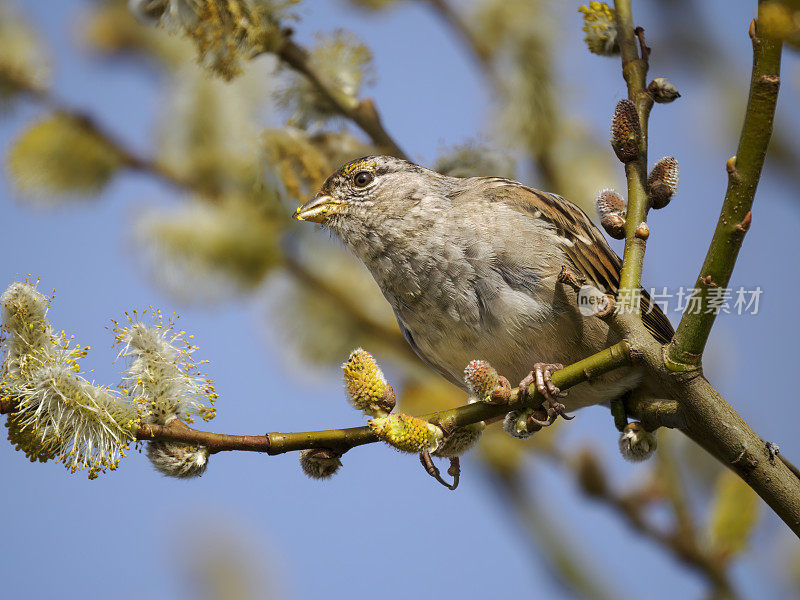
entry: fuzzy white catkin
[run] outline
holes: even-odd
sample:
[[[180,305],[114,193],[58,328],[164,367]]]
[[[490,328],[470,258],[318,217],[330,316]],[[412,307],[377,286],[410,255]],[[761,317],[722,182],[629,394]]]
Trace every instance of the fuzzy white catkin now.
[[[623,432],[620,434],[619,443],[620,452],[625,459],[631,462],[640,462],[648,459],[653,455],[657,447],[657,440],[655,434],[647,431],[637,422],[633,422],[628,424]]]
[[[343,464],[338,456],[326,456],[324,451],[320,451],[315,449],[307,449],[299,452],[299,459],[300,465],[303,471],[309,478],[316,479],[327,479],[333,476]]]
[[[24,384],[15,387],[13,392],[19,400],[19,408],[13,417],[15,427],[22,431],[29,430],[36,436],[36,446],[47,450],[73,472],[87,468],[91,477],[106,468],[115,469],[122,454],[132,437],[130,426],[137,415],[131,406],[123,402],[112,390],[94,385],[76,373],[68,365],[55,363],[32,370]]]
[[[443,438],[440,444],[432,454],[435,456],[450,458],[462,455],[475,445],[481,438],[485,423],[482,421],[469,425],[456,428]]]
[[[512,411],[506,414],[503,423],[503,428],[510,436],[520,439],[526,439],[532,436],[534,432],[529,432],[527,428],[527,418],[532,412],[529,408],[521,411]]]
[[[147,457],[156,469],[165,476],[187,479],[201,476],[206,470],[208,464],[209,452],[207,446],[195,445],[178,442],[153,441],[148,443],[147,450]]]
[[[122,327],[117,324],[114,329],[117,342],[124,345],[118,355],[129,359],[127,374],[123,382],[124,388],[137,406],[143,421],[164,425],[176,417],[191,422],[194,415],[199,415],[208,420],[213,417],[213,402],[216,397],[212,382],[199,374],[191,356],[195,349],[184,338],[184,331],[175,331],[172,323],[162,324],[158,312],[155,322],[151,325],[138,320],[138,316],[129,317],[129,326]]]
[[[131,357],[126,383],[133,397],[149,401],[150,406],[146,408],[144,416],[146,421],[165,424],[168,419],[178,414],[181,409],[181,401],[184,396],[186,385],[177,362],[178,352],[156,329],[140,323],[131,325],[127,336],[123,356]]]
[[[50,300],[26,282],[15,282],[0,297],[2,303],[5,361],[2,382],[5,394],[17,401],[16,409],[8,416],[6,424],[10,441],[32,460],[56,459],[73,472],[87,468],[90,479],[107,469],[114,470],[133,436],[134,421],[137,417],[136,411],[117,394],[108,388],[95,385],[80,374],[79,360],[84,357],[88,348],[73,346],[65,334],[55,336],[46,316]]]
[[[13,370],[18,367],[19,359],[24,355],[38,349],[52,347],[52,329],[46,318],[50,300],[27,282],[15,282],[10,285],[0,298],[2,313],[3,326],[8,333],[7,348],[8,353],[6,366]]]

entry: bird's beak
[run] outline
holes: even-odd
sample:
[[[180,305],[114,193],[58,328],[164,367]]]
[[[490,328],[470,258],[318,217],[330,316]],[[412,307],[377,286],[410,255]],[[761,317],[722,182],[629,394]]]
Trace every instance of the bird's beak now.
[[[294,213],[293,218],[300,221],[307,221],[317,223],[323,223],[331,214],[335,214],[342,202],[328,195],[321,195],[315,197],[298,208]]]

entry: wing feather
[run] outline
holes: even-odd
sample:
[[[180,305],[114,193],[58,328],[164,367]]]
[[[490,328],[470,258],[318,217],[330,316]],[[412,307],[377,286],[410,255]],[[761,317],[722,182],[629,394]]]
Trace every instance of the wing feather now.
[[[520,213],[548,222],[563,240],[563,249],[575,268],[596,287],[608,293],[614,294],[618,291],[621,260],[608,244],[599,230],[579,207],[560,196],[533,189],[514,181],[495,178],[481,178],[487,185],[487,191],[494,197]],[[645,326],[660,343],[667,343],[675,333],[673,327],[658,305],[652,303],[646,291],[642,290],[641,308]]]

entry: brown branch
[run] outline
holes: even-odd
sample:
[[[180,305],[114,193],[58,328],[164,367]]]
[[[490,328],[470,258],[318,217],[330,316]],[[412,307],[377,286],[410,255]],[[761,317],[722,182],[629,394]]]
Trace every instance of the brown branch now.
[[[326,80],[324,76],[315,70],[310,63],[308,52],[292,40],[290,31],[286,30],[282,42],[274,52],[278,58],[294,70],[306,77],[317,89],[338,111],[342,115],[352,121],[365,132],[381,151],[399,158],[408,159],[407,156],[383,126],[376,108],[371,99],[357,100]]]
[[[629,526],[667,551],[684,564],[704,575],[710,582],[715,591],[714,597],[730,599],[738,597],[724,567],[698,545],[695,540],[686,537],[678,526],[675,531],[666,531],[651,523],[644,514],[643,507],[636,494],[620,495],[609,491],[605,494],[593,498],[611,509],[625,521]]]
[[[198,444],[207,447],[210,453],[238,450],[242,451],[269,452],[269,440],[267,436],[234,435],[215,433],[197,430],[176,419],[166,425],[150,424],[143,424],[138,428],[136,439],[140,441],[149,440],[157,440]]]
[[[528,533],[527,538],[534,541],[537,560],[542,560],[547,568],[551,571],[557,583],[577,597],[589,600],[604,600],[623,597],[617,589],[606,589],[601,573],[596,573],[591,563],[581,552],[586,549],[582,543],[572,544],[572,537],[557,524],[562,520],[557,517],[558,513],[548,515],[544,509],[548,503],[533,496],[518,472],[495,468],[487,462],[487,466],[486,473],[492,483],[492,487],[513,510],[517,519]]]
[[[19,91],[38,104],[57,114],[65,116],[110,147],[120,158],[123,165],[132,170],[147,173],[173,187],[184,189],[213,196],[216,192],[204,188],[179,174],[166,165],[154,159],[141,156],[100,125],[93,115],[85,111],[69,106],[50,91],[26,86],[20,87]]]

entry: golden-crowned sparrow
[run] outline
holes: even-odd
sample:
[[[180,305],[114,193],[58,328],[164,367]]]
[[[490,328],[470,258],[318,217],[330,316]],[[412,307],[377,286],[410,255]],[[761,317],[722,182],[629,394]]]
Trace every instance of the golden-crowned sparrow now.
[[[559,276],[565,267],[603,292],[616,292],[621,261],[583,211],[560,196],[535,190],[512,180],[492,177],[455,178],[442,175],[406,161],[386,156],[371,156],[349,162],[328,178],[317,195],[297,210],[294,218],[326,225],[366,265],[392,307],[405,338],[419,356],[447,379],[466,390],[462,372],[472,359],[484,359],[512,381],[534,382],[560,414],[564,407],[557,402],[560,393],[549,380],[550,373],[562,364],[573,363],[620,340],[603,320],[579,311],[573,290]],[[621,369],[574,387],[565,401],[568,409],[609,401],[632,389],[650,387],[636,368]],[[660,341],[669,340],[673,330],[665,315],[643,295],[644,323]]]

